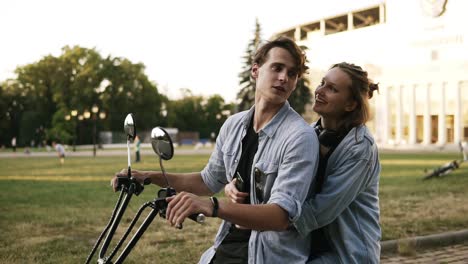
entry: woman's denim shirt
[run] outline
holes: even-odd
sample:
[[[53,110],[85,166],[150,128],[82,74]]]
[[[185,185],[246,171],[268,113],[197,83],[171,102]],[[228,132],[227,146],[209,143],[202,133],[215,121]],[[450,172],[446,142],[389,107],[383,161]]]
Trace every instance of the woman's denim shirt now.
[[[333,250],[315,259],[311,259],[311,263],[379,263],[381,231],[379,220],[380,211],[378,193],[379,177],[381,169],[377,147],[367,127],[360,126],[352,129],[334,151],[328,160],[323,187],[321,192],[305,202],[301,216],[294,224],[297,229],[302,235],[307,236],[311,231],[325,226],[325,234]]]
[[[250,193],[255,194],[256,190],[255,170],[262,172],[261,186],[264,203],[276,204],[288,212],[290,221],[294,223],[301,213],[303,203],[308,195],[309,189],[318,165],[318,141],[315,131],[286,102],[285,104],[267,125],[259,131],[259,145],[253,161]],[[230,117],[221,128],[214,150],[207,165],[203,170],[201,174],[206,185],[214,192],[222,191],[224,186],[233,179],[241,154],[241,143],[253,115],[254,107],[249,110],[239,113]],[[258,231],[252,230],[248,248],[249,263],[306,263],[310,249],[310,239],[308,235],[302,236],[293,228],[283,231]],[[205,252],[201,258],[200,263],[209,263],[215,253],[216,249],[228,233],[231,223],[224,220],[219,229],[213,246]],[[261,204],[255,195],[250,195],[250,204]]]

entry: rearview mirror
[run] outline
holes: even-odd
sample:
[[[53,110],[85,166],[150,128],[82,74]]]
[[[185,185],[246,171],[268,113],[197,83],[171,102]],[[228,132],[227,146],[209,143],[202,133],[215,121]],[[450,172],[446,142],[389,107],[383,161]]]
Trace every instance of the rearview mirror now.
[[[133,116],[133,114],[129,113],[126,117],[124,121],[124,130],[129,140],[133,141],[136,135],[136,128]]]
[[[173,144],[169,134],[162,128],[160,127],[154,127],[151,133],[151,144],[154,151],[158,156],[165,160],[170,160],[173,156],[174,153]]]

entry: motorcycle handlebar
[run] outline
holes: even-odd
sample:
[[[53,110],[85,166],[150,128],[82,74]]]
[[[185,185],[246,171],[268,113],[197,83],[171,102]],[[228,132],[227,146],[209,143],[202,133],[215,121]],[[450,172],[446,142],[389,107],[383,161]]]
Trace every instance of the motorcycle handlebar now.
[[[158,198],[160,209],[160,215],[164,218],[166,218],[165,212],[167,207],[167,201],[164,199],[167,197],[172,196],[176,194],[176,191],[172,188],[163,188],[158,191],[158,195],[159,199]],[[202,224],[204,223],[206,218],[204,214],[200,213],[191,214],[188,218],[198,223]],[[180,224],[175,227],[182,230],[182,224]]]
[[[188,218],[200,224],[204,224],[206,218],[204,214],[201,213],[197,214],[196,213],[191,215]],[[176,224],[176,228],[181,229],[183,228],[183,226],[182,224],[178,224],[177,226]]]

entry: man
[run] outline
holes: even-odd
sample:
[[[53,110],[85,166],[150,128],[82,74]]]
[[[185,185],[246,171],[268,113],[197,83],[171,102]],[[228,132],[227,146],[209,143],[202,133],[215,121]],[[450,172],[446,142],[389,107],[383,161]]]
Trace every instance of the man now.
[[[462,162],[468,161],[468,142],[465,141],[461,142],[460,140],[459,145],[461,154],[462,152],[462,158],[463,156]]]
[[[65,150],[62,144],[58,143],[55,141],[53,141],[52,144],[53,147],[56,151],[60,161],[61,165],[65,164],[64,163],[65,155]]]
[[[11,141],[11,145],[14,153],[15,151],[16,153],[16,137],[13,137]]]
[[[135,141],[134,139],[135,147],[135,153],[136,155],[135,162],[139,162],[141,161],[140,154],[140,149],[141,141],[139,137],[137,136],[135,136]]]
[[[315,131],[289,105],[287,100],[295,88],[298,80],[307,69],[303,52],[291,39],[281,37],[262,46],[256,53],[252,67],[251,74],[256,83],[255,104],[250,110],[238,113],[230,117],[221,128],[214,150],[206,167],[200,172],[182,174],[178,173],[167,173],[169,184],[178,191],[184,191],[170,198],[166,218],[173,225],[179,225],[191,214],[202,213],[208,216],[219,217],[224,220],[216,237],[215,244],[203,254],[199,263],[305,263],[309,255],[310,237],[301,237],[291,226],[301,213],[301,206],[308,194],[308,190],[316,171],[318,162],[318,141]],[[226,199],[200,197],[196,195],[211,195],[220,191],[236,177],[244,182],[243,189],[250,194],[249,204],[232,203]],[[135,171],[131,174],[140,181],[150,177],[151,182],[160,186],[165,186],[166,182],[161,173],[152,171]],[[127,174],[125,169],[116,176]],[[112,186],[116,187],[115,179]]]

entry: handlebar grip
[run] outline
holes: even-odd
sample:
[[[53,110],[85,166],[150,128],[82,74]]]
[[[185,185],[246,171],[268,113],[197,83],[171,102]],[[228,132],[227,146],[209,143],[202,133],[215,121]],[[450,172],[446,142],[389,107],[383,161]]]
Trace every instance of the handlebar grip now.
[[[203,224],[205,221],[205,215],[201,213],[197,214],[193,214],[189,216],[190,219],[198,223]]]
[[[143,185],[147,185],[151,184],[151,179],[149,178],[145,178],[143,184]]]
[[[206,219],[205,215],[201,213],[197,214],[193,214],[188,217],[189,218],[194,221],[200,224],[204,224],[205,223],[205,219]],[[182,230],[183,226],[182,224],[179,224],[175,227]]]

